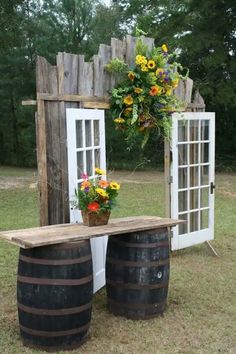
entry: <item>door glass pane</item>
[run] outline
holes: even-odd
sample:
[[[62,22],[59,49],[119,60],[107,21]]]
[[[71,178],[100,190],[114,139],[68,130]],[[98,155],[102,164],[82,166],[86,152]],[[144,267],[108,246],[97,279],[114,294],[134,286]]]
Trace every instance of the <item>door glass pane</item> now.
[[[77,120],[76,123],[76,147],[78,148],[82,148],[83,146],[83,131],[82,122],[81,120]]]
[[[186,220],[187,222],[183,224],[181,224],[178,226],[179,230],[179,234],[184,234],[188,232],[188,215],[187,213],[185,214],[180,214],[178,218],[178,219],[182,220]]]
[[[186,211],[187,211],[187,202],[188,192],[186,191],[182,191],[178,193],[179,199],[178,198],[179,208],[179,212]]]
[[[99,122],[98,120],[94,120],[94,145],[96,146],[100,144],[100,137],[99,126]]]
[[[190,147],[190,164],[197,164],[199,160],[198,151],[198,144],[190,144],[189,149]]]
[[[209,120],[202,120],[201,123],[201,140],[209,140]]]
[[[209,227],[209,211],[207,208],[206,210],[202,210],[200,213],[200,229],[204,229]]]
[[[85,120],[85,129],[86,143],[86,147],[90,147],[92,142],[91,141],[91,121],[89,120]]]
[[[197,209],[198,207],[198,189],[193,189],[195,190],[190,190],[190,209]]]
[[[200,207],[208,207],[209,205],[209,189],[208,187],[206,188],[201,188],[200,193],[201,197],[200,198]]]
[[[199,140],[199,121],[197,120],[190,120],[189,123],[189,128],[190,132],[189,139],[191,141],[195,141]]]
[[[183,145],[179,145],[178,149],[179,161],[179,165],[186,165],[188,164],[187,157],[187,153],[188,145],[186,144],[181,144]]]
[[[79,152],[77,152],[77,178],[79,179],[81,178],[81,174],[85,172],[84,169],[83,156],[83,152],[81,151]]]
[[[209,166],[201,166],[201,185],[208,185],[209,183]]]
[[[194,167],[190,167],[190,187],[194,187],[199,185],[199,177],[198,173],[199,171],[199,167],[197,166],[192,166]]]
[[[209,162],[209,143],[202,143],[201,146],[201,163],[205,163]]]
[[[178,123],[178,140],[179,142],[186,141],[187,141],[187,134],[188,122],[185,120],[179,120]]]
[[[100,167],[100,150],[99,149],[95,149],[94,154],[95,152],[95,167]]]
[[[199,212],[197,211],[198,212],[194,212],[190,213],[190,221],[189,219],[190,223],[190,232],[193,232],[198,230],[198,218]]]
[[[188,169],[186,168],[179,168],[178,183],[178,188],[180,189],[187,188],[187,173]]]
[[[87,169],[87,173],[90,177],[93,173],[93,169],[92,158],[92,150],[88,150],[87,152],[86,150],[86,159]]]

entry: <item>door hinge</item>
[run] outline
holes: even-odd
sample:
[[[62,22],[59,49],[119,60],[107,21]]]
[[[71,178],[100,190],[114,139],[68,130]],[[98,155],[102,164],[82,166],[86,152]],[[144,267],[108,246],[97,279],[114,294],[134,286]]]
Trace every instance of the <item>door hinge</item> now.
[[[173,176],[168,176],[167,179],[168,184],[174,183],[173,182]]]
[[[212,182],[211,181],[210,188],[210,193],[213,194],[214,190],[216,187],[216,185]]]

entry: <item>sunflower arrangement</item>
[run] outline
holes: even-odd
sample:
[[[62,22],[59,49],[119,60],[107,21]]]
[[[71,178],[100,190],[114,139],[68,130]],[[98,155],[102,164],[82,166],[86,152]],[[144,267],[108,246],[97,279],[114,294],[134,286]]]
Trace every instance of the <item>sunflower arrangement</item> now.
[[[96,174],[94,179],[89,179],[88,175],[84,173],[80,176],[83,180],[79,187],[75,191],[75,199],[73,202],[73,206],[76,208],[86,212],[93,213],[101,214],[107,212],[111,210],[115,204],[115,200],[117,197],[120,186],[117,182],[113,181],[109,182],[102,178],[106,175],[106,172],[99,168],[95,168],[95,172]]]
[[[171,126],[171,114],[176,111],[184,110],[185,104],[174,95],[174,91],[178,86],[181,79],[187,79],[188,73],[182,75],[183,68],[179,63],[175,61],[175,54],[170,54],[166,43],[159,47],[154,47],[150,52],[139,37],[136,47],[136,54],[134,64],[131,68],[121,60],[117,59],[111,60],[107,67],[108,71],[118,76],[119,82],[111,93],[111,110],[116,128],[121,130],[127,133],[127,139],[131,140],[142,133],[143,137],[142,147],[147,142],[151,130],[156,129],[160,135],[169,138]]]

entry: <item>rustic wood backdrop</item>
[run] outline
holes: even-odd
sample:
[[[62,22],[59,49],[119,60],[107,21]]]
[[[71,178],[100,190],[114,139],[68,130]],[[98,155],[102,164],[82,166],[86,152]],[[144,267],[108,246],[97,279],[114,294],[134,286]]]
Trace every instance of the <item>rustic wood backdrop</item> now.
[[[37,57],[36,76],[37,102],[32,102],[28,104],[37,103],[36,125],[37,143],[37,153],[39,180],[40,202],[40,225],[50,225],[69,222],[68,176],[66,118],[66,108],[92,108],[109,109],[109,92],[114,86],[116,82],[115,77],[106,71],[105,66],[112,58],[120,58],[130,65],[134,62],[136,38],[128,35],[122,40],[111,38],[111,46],[101,44],[97,55],[93,55],[92,61],[86,62],[84,55],[78,55],[66,53],[58,53],[55,66],[49,64],[44,57]],[[197,91],[192,101],[193,82],[190,78],[180,84],[176,91],[176,95],[188,104],[188,110],[201,111],[205,109],[204,101]],[[154,39],[143,37],[143,41],[147,44],[150,49],[154,46]],[[168,150],[165,157],[166,174],[169,169]]]

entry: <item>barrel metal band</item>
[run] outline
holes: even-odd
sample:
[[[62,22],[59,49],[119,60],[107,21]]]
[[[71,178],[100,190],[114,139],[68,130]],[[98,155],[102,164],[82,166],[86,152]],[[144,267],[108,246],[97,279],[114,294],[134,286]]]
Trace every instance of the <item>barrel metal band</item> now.
[[[142,267],[153,267],[158,266],[165,265],[169,264],[169,258],[163,260],[147,262],[135,261],[128,261],[124,260],[116,259],[109,257],[107,257],[106,260],[109,263],[124,266]]]
[[[41,278],[37,278],[22,276],[18,275],[17,279],[19,282],[31,284],[44,285],[63,285],[67,286],[80,285],[85,284],[90,282],[93,280],[93,276],[91,275],[78,279],[59,279]]]
[[[92,302],[90,302],[87,304],[76,307],[71,308],[55,309],[43,309],[31,307],[24,305],[18,302],[18,309],[24,312],[29,313],[35,315],[57,316],[60,316],[74,314],[80,313],[89,309],[92,307]]]
[[[37,330],[25,327],[25,326],[20,325],[20,328],[22,331],[31,335],[43,337],[57,337],[71,335],[80,333],[85,331],[89,329],[90,323],[87,324],[79,328],[71,329],[72,330],[58,331],[45,331]]]
[[[161,241],[153,243],[131,243],[120,240],[114,237],[113,239],[112,237],[112,243],[114,243],[118,244],[122,246],[133,248],[154,248],[169,247],[169,241]]]
[[[68,259],[54,259],[56,260],[48,259],[34,258],[22,255],[20,255],[19,258],[22,261],[27,263],[43,265],[70,265],[82,263],[88,261],[92,259],[91,255],[84,256],[84,257]]]
[[[141,310],[157,308],[162,306],[165,305],[167,300],[166,299],[160,302],[151,304],[137,303],[124,303],[118,302],[109,298],[106,300],[108,301],[108,305],[110,304],[115,306],[119,308],[136,309],[143,309]]]
[[[107,285],[115,286],[116,288],[131,289],[135,289],[139,290],[146,289],[153,289],[164,288],[168,287],[168,281],[160,283],[154,284],[136,283],[138,284],[128,283],[121,283],[107,279],[106,281]]]

